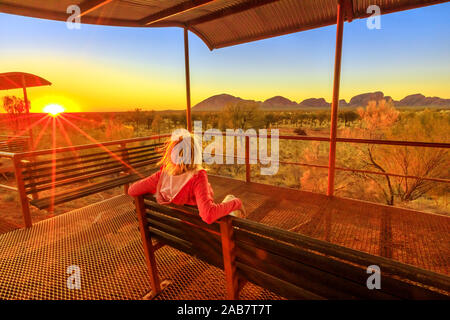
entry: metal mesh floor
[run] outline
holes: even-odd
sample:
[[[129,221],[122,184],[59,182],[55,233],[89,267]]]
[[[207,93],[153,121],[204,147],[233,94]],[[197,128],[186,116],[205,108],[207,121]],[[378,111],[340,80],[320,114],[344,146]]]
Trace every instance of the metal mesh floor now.
[[[0,299],[139,299],[147,295],[150,289],[136,215],[130,198],[123,195],[37,223],[30,230],[21,229],[0,235]],[[234,194],[244,200],[249,219],[313,237],[372,254],[379,255],[446,275],[450,274],[450,249],[449,245],[450,223],[449,217],[390,207],[350,199],[330,198],[322,195],[251,183],[210,175],[210,181],[216,194],[216,201],[220,202],[226,194]],[[157,260],[162,278],[172,282],[157,299],[224,299],[224,272],[168,246],[157,251]],[[241,299],[278,299],[277,295],[248,283],[241,293]],[[79,266],[81,275],[81,289],[68,290],[67,285],[67,268],[74,265]]]
[[[215,176],[210,176],[210,181],[216,193],[216,201],[220,202],[225,194],[231,193],[243,199],[246,209],[249,214],[246,218],[255,221],[312,237],[363,252],[388,258],[435,272],[450,275],[450,217],[355,200],[335,197],[331,198],[321,194],[307,192],[254,183],[247,183],[233,179]]]
[[[142,299],[150,289],[136,215],[130,198],[123,195],[37,223],[30,229],[21,229],[0,235],[0,299]],[[223,271],[167,246],[157,251],[157,259],[162,279],[167,279],[172,282],[157,299],[224,299],[225,285]],[[241,299],[281,299],[277,295],[251,284],[247,284],[241,294]],[[81,289],[69,289],[66,282],[71,275],[67,270],[71,266],[79,267]]]

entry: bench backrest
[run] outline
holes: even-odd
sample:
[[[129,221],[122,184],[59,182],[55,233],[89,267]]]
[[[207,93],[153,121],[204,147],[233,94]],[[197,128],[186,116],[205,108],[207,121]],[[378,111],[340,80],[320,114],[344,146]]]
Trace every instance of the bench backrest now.
[[[41,192],[64,186],[72,186],[81,183],[85,184],[88,182],[99,181],[107,177],[121,173],[133,174],[140,169],[156,163],[160,159],[161,155],[158,149],[163,143],[153,143],[134,147],[118,146],[107,149],[106,147],[100,148],[90,149],[88,153],[80,154],[82,151],[73,150],[60,153],[54,155],[50,154],[40,155],[43,160],[37,157],[32,161],[23,160],[20,162],[22,171],[22,176],[26,194],[31,194],[35,195]]]
[[[237,279],[247,280],[290,299],[424,299],[449,298],[450,284],[449,277],[404,264],[388,259],[372,255],[245,219],[227,217],[209,226],[200,219],[197,209],[189,206],[158,205],[152,195],[136,198],[137,211],[140,222],[141,233],[144,243],[150,243],[152,238],[192,255],[220,268],[224,267],[227,281],[227,292],[229,300],[238,297]],[[372,265],[377,265],[381,271],[381,289],[369,290],[367,286],[368,273],[367,268]],[[149,264],[149,269],[154,275],[156,267]],[[144,245],[145,250],[153,250]]]

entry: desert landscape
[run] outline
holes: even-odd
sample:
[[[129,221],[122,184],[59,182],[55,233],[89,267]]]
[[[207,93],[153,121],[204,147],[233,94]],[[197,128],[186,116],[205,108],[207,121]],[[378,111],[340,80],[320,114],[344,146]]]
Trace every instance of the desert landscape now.
[[[379,92],[359,94],[343,105],[339,114],[338,137],[434,142],[450,141],[448,127],[450,119],[450,100],[413,94],[397,102]],[[202,121],[203,129],[216,128],[222,130],[229,128],[278,129],[281,135],[324,137],[329,135],[330,106],[323,98],[306,100],[298,104],[280,96],[274,97],[262,102],[246,100],[225,94],[220,94],[208,98],[193,107],[193,120]],[[373,175],[355,172],[340,172],[337,177],[336,195],[340,196],[446,215],[450,214],[447,183]],[[450,156],[447,150],[415,147],[383,146],[363,146],[346,143],[339,146],[337,156],[337,167],[395,173],[405,175],[447,179],[450,175],[448,167]],[[133,111],[123,112],[96,112],[67,114],[71,121],[93,138],[100,142],[169,133],[178,128],[186,127],[186,112],[176,110],[158,111],[137,109]],[[321,193],[326,193],[327,170],[323,169],[281,164],[276,176],[255,176],[254,181],[268,184]],[[327,166],[329,145],[325,142],[280,140],[280,161],[297,162]],[[17,196],[14,192],[5,191],[2,195],[1,207],[4,213],[1,218],[15,227],[21,226],[21,216]],[[58,206],[53,214],[59,214],[87,204],[108,198],[123,192],[119,187],[105,192]],[[86,144],[93,142],[66,124],[63,134],[59,134],[56,139],[57,147]],[[0,114],[0,121],[17,125],[3,126],[0,135],[13,135],[22,132],[24,121],[19,114]],[[245,179],[245,168],[241,165],[209,165],[208,170],[213,173],[239,179]],[[36,150],[52,148],[52,133],[43,122],[33,129],[37,137]],[[35,218],[39,220],[50,216],[44,211],[33,209]],[[14,185],[13,175],[7,173],[0,179],[9,184]],[[8,166],[8,159],[2,159],[3,168]],[[45,114],[36,114],[34,121]]]

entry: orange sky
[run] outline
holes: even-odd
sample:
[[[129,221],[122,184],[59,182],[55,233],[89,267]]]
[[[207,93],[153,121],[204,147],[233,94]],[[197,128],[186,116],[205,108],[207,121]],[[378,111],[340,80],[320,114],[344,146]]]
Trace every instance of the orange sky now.
[[[186,105],[182,31],[176,28],[148,30],[144,29],[120,28],[82,25],[81,30],[68,30],[64,23],[0,14],[0,72],[22,71],[37,74],[53,83],[51,87],[30,88],[28,92],[32,105],[32,111],[39,112],[48,104],[61,104],[69,111],[124,111],[139,108],[146,110],[183,109]],[[409,94],[419,93],[450,99],[450,3],[415,10],[382,16],[382,30],[367,30],[364,19],[345,24],[342,68],[341,97],[348,101],[353,95],[380,90],[398,100]],[[210,52],[196,35],[190,35],[192,106],[211,95],[227,93],[247,99],[264,100],[276,95],[281,95],[297,102],[313,97],[331,100],[335,36],[335,26],[332,26]],[[22,95],[21,90],[0,92],[0,97],[6,95]]]

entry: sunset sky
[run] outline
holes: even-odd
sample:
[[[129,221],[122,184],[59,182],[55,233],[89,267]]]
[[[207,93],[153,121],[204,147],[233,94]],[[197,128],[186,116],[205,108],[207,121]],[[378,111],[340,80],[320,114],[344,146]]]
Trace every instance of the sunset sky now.
[[[155,29],[110,27],[82,25],[80,30],[68,30],[65,23],[10,15],[0,14],[0,72],[22,71],[36,74],[52,82],[53,86],[28,89],[33,112],[41,112],[44,106],[51,103],[61,104],[69,111],[124,111],[139,108],[146,110],[181,109],[185,107],[183,32],[180,28]],[[396,99],[415,93],[450,99],[450,3],[381,16],[381,30],[369,30],[364,19],[345,24],[344,35],[341,90],[341,98],[348,100],[356,94],[380,90]],[[190,35],[192,105],[212,95],[226,93],[248,99],[264,100],[276,95],[281,95],[298,102],[313,97],[331,100],[336,26],[322,28],[212,51],[194,34]],[[6,94],[22,96],[21,90],[0,91],[0,97]]]

